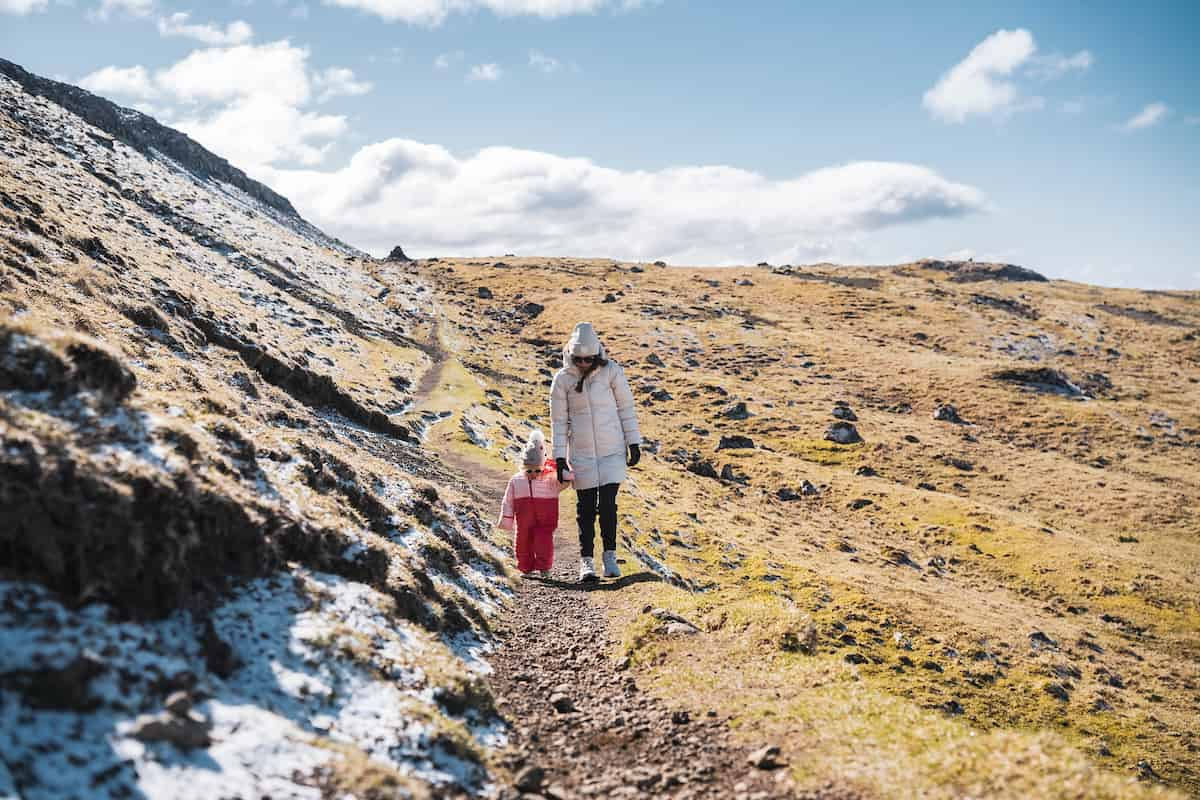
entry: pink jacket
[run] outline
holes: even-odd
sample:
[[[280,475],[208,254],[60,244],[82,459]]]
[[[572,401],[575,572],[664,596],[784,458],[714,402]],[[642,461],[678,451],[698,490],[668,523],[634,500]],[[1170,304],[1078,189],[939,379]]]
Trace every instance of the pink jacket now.
[[[558,496],[570,483],[558,483],[555,462],[551,459],[547,459],[539,476],[531,479],[521,471],[510,479],[503,500],[500,518],[497,523],[502,529],[527,531],[540,530],[554,531],[558,523]]]

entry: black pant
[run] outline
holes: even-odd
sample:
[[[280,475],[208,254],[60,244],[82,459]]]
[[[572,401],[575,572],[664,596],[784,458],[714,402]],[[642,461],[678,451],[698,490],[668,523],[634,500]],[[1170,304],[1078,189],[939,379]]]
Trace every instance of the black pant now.
[[[616,550],[617,511],[616,498],[620,483],[610,483],[601,486],[577,491],[577,517],[581,557],[592,557],[594,553],[595,519],[599,515],[601,534],[604,550]]]

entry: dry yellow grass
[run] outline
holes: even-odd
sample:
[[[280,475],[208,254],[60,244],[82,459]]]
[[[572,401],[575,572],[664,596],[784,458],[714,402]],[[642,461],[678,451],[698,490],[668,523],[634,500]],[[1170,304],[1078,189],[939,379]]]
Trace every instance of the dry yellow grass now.
[[[648,679],[671,698],[727,713],[749,741],[778,738],[804,780],[834,779],[876,796],[1135,797],[1151,791],[1153,774],[1188,792],[1200,792],[1200,760],[1195,722],[1200,708],[1200,618],[1194,581],[1200,561],[1197,473],[1200,295],[1099,289],[1068,283],[953,282],[942,272],[917,266],[897,270],[814,268],[792,277],[758,269],[681,269],[575,259],[459,259],[421,265],[448,317],[459,362],[488,368],[486,383],[508,404],[488,429],[501,446],[509,441],[499,424],[525,418],[545,425],[548,363],[576,320],[590,319],[634,383],[643,430],[654,451],[621,494],[622,530],[631,545],[707,591],[690,595],[663,584],[636,584],[621,592],[599,593]],[[1044,366],[1094,387],[1095,400],[1035,392],[992,377],[1000,370]],[[640,610],[646,604],[667,606],[705,627],[701,640],[664,641]],[[846,447],[822,439],[839,399],[853,407],[865,444]],[[811,619],[818,635],[816,655],[783,651],[780,636],[797,619]],[[745,484],[698,477],[683,468],[694,455],[745,476]],[[806,479],[821,488],[818,496],[784,503],[775,493]],[[715,450],[720,435],[750,435],[754,450]],[[932,419],[940,403],[954,403],[967,425]],[[732,401],[746,401],[751,417],[732,421],[718,413]],[[528,301],[545,307],[536,317],[520,313]]]

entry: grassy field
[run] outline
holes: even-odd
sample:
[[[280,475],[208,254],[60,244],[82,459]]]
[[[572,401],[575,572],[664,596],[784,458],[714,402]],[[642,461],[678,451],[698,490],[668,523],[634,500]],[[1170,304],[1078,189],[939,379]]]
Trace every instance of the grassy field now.
[[[1171,790],[1200,793],[1197,569],[1200,559],[1198,450],[1200,443],[1200,294],[1108,290],[1062,282],[954,281],[954,274],[923,264],[887,269],[816,267],[778,275],[765,268],[689,269],[563,259],[458,260],[420,264],[442,305],[454,367],[476,377],[475,386],[453,392],[491,443],[483,449],[447,426],[455,447],[495,463],[532,422],[548,429],[546,388],[565,338],[576,320],[590,319],[634,385],[648,456],[622,492],[620,508],[629,568],[660,562],[695,592],[656,582],[596,594],[624,635],[626,654],[664,696],[727,716],[748,742],[777,741],[801,784],[833,783],[878,797],[1136,797]],[[841,446],[823,438],[838,404],[852,412],[862,443]],[[697,637],[671,638],[645,607],[663,607],[700,627]],[[729,480],[708,478],[687,469],[701,462],[733,470]],[[722,436],[749,436],[751,448],[718,449]],[[955,406],[958,422],[934,418],[944,404]]]

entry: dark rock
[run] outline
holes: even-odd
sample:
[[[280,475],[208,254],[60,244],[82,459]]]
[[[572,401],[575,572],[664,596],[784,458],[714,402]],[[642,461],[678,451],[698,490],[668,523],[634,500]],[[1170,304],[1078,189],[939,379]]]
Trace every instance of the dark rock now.
[[[859,510],[870,506],[874,504],[872,500],[865,498],[857,498],[850,503],[848,507],[854,510]]]
[[[91,695],[90,682],[106,670],[105,663],[92,656],[82,654],[61,668],[43,668],[28,673],[24,689],[24,696],[29,705],[36,708],[76,711],[90,711],[98,705],[98,701]]]
[[[808,480],[803,480],[801,484],[800,491],[803,496],[815,496],[819,493],[819,489]]]
[[[863,441],[861,437],[853,424],[843,421],[832,423],[825,432],[824,439],[841,444],[850,444],[859,443]]]
[[[1040,631],[1035,631],[1029,635],[1030,646],[1035,650],[1046,648],[1053,649],[1058,649],[1058,643],[1046,634]]]
[[[522,313],[528,317],[533,318],[541,314],[544,310],[544,306],[534,302],[526,302],[521,307]]]
[[[781,500],[787,502],[801,499],[802,495],[789,487],[781,487],[777,492],[777,497]]]
[[[716,450],[731,449],[754,449],[753,439],[740,435],[731,435],[721,437]]]
[[[661,358],[655,353],[651,353],[646,357],[645,362],[656,367],[664,367],[665,365]]]
[[[186,691],[177,691],[170,694],[164,702],[164,707],[168,712],[177,716],[185,716],[192,710],[193,704],[192,698]]]
[[[477,290],[477,296],[481,299],[493,299],[494,295],[492,291],[488,287],[484,286],[480,286]]]
[[[687,471],[700,476],[715,479],[719,478],[719,474],[711,461],[703,460],[694,460],[686,466]]]
[[[744,420],[749,418],[751,414],[748,410],[745,402],[739,401],[724,407],[719,413],[719,416],[732,420]]]
[[[1063,702],[1068,702],[1070,698],[1069,688],[1065,684],[1057,682],[1047,682],[1043,687],[1043,691],[1053,697]]]
[[[930,259],[917,262],[918,267],[951,273],[950,281],[957,283],[968,283],[990,280],[1016,282],[1047,282],[1045,276],[1027,268],[1011,264],[976,262],[971,260],[963,261],[950,261]]]
[[[964,421],[959,414],[955,406],[948,404],[941,404],[936,407],[933,413],[933,420],[942,421],[958,424],[964,424]]]
[[[720,475],[721,479],[734,482],[743,483],[743,484],[748,483],[748,479],[746,476],[736,473],[732,464],[725,464],[722,468]]]
[[[865,465],[857,467],[854,474],[863,477],[874,477],[878,475],[877,471],[872,466]]]
[[[837,405],[832,410],[832,416],[838,419],[850,422],[857,421],[857,416],[853,410],[847,405]]]
[[[406,263],[412,261],[404,252],[401,246],[398,245],[393,248],[385,259],[385,261],[392,262],[399,262]]]
[[[140,716],[136,719],[130,732],[132,737],[144,742],[166,742],[182,750],[189,750],[206,747],[210,744],[209,730],[211,725],[204,717],[194,712],[178,715],[164,713]]]
[[[691,720],[689,712],[685,710],[678,710],[673,712],[672,711],[671,719],[672,723],[678,725],[687,725]]]
[[[617,298],[614,294],[610,293],[606,293],[604,297],[601,302],[605,304],[613,303],[617,302]]]
[[[559,713],[571,713],[576,711],[576,707],[572,699],[564,693],[560,692],[553,693],[549,700],[552,707]]]
[[[863,664],[868,663],[869,659],[857,652],[852,652],[844,655],[844,661],[851,664]]]
[[[530,765],[523,768],[515,777],[514,786],[518,791],[528,794],[534,794],[541,791],[545,776],[545,770],[539,766],[534,765]]]
[[[1017,368],[998,371],[992,374],[993,379],[1000,381],[1018,384],[1038,392],[1058,394],[1074,397],[1086,396],[1084,391],[1077,385],[1062,371],[1046,367],[1039,368]]]

